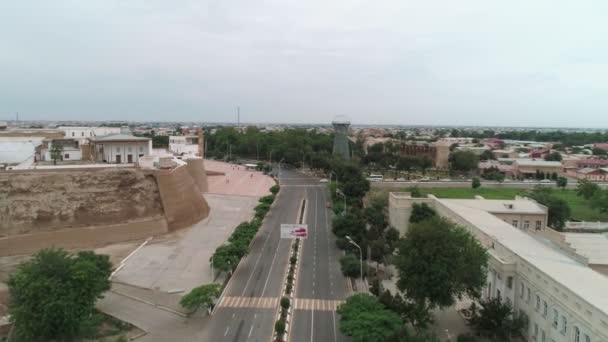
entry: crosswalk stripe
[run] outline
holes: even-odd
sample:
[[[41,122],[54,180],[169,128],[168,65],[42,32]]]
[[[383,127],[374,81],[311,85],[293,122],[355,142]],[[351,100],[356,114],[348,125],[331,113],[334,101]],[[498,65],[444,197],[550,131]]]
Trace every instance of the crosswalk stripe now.
[[[339,305],[345,301],[341,300],[322,299],[306,298],[296,298],[294,301],[294,309],[299,310],[305,310],[332,311],[336,311]],[[276,298],[272,300],[277,300]]]
[[[222,307],[230,307],[234,308],[238,307],[245,308],[274,308],[278,303],[278,297],[238,297],[224,296],[217,306]]]

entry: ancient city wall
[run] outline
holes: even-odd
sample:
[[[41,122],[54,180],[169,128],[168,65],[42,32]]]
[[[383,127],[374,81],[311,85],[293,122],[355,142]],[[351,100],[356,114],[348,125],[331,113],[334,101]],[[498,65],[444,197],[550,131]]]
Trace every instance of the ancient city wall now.
[[[46,232],[62,229],[115,224],[162,216],[163,210],[159,188],[154,175],[146,175],[136,168],[114,169],[90,169],[32,170],[6,171],[0,173],[0,236]]]
[[[205,169],[203,159],[201,158],[192,158],[186,160],[187,164],[187,170],[194,182],[198,187],[201,192],[207,192],[208,190],[207,173]]]

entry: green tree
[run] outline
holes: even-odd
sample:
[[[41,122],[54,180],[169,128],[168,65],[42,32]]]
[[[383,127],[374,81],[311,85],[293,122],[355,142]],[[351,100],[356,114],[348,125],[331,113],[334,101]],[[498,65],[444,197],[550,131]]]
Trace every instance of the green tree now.
[[[341,269],[344,276],[353,278],[357,278],[360,276],[361,268],[361,264],[359,258],[351,253],[347,253],[347,254],[341,257],[339,261],[340,261]]]
[[[492,152],[491,150],[484,150],[481,154],[479,158],[481,160],[487,161],[488,160],[496,160],[496,158]]]
[[[52,161],[55,166],[57,162],[57,160],[62,160],[63,158],[62,159],[63,146],[58,144],[53,144],[50,153]]]
[[[591,207],[598,210],[603,213],[608,213],[608,190],[599,190],[601,191],[597,191],[590,201],[591,203]]]
[[[599,185],[589,180],[585,179],[580,179],[577,183],[577,189],[576,191],[578,196],[580,196],[588,200],[592,198],[600,189]]]
[[[477,169],[479,162],[479,157],[474,153],[470,151],[456,151],[451,153],[449,157],[450,165],[451,170],[455,171],[464,172],[469,172],[473,170]]]
[[[500,298],[493,298],[489,299],[483,299],[479,300],[479,307],[474,303],[469,307],[467,320],[469,325],[478,333],[483,336],[489,338],[493,341],[509,341],[513,338],[521,337],[526,327],[526,321],[524,316],[515,313],[510,305],[502,303]]]
[[[416,223],[420,222],[436,217],[437,215],[434,209],[429,206],[425,203],[413,203],[412,208],[412,212],[409,221],[411,223]]]
[[[340,316],[340,331],[349,336],[356,342],[382,342],[386,340],[397,333],[402,324],[400,317],[392,311],[386,309],[384,305],[380,303],[376,297],[368,294],[359,293],[347,298],[346,302],[340,305],[337,311]]]
[[[481,185],[480,179],[477,177],[473,177],[471,184],[472,188],[475,189],[479,188]]]
[[[546,155],[544,159],[547,161],[562,161],[562,156],[560,152],[556,151],[555,151]]]
[[[216,249],[210,261],[212,262],[213,266],[216,270],[227,272],[232,270],[238,263],[241,257],[245,255],[247,251],[247,246],[243,246],[240,244],[227,243],[222,245]]]
[[[214,283],[199,286],[194,288],[186,295],[181,298],[180,303],[181,306],[191,311],[191,312],[195,312],[199,307],[203,306],[209,311],[213,309],[214,303],[218,298],[220,294],[221,285]]]
[[[548,188],[543,188],[537,187],[529,193],[529,197],[535,200],[539,203],[547,207],[548,207],[548,225],[555,229],[560,230],[564,227],[566,220],[570,219],[571,211],[568,202],[554,195],[552,189]]]
[[[429,309],[437,306],[442,307],[450,306],[455,302],[455,298],[466,294],[473,298],[479,297],[486,280],[488,257],[487,251],[467,230],[443,218],[437,217],[411,225],[405,237],[399,244],[399,251],[395,264],[399,272],[398,287],[409,298],[420,304],[424,304]]]
[[[61,249],[44,249],[35,254],[31,260],[21,264],[8,280],[8,286],[10,294],[9,310],[10,318],[14,325],[15,333],[19,340],[31,341],[54,340],[71,340],[83,334],[95,321],[95,303],[110,286],[109,277],[111,273],[111,264],[107,255],[99,255],[89,251],[83,251],[76,254],[71,254]]]
[[[556,185],[561,188],[564,189],[565,189],[568,183],[568,179],[565,177],[561,176],[556,179]]]

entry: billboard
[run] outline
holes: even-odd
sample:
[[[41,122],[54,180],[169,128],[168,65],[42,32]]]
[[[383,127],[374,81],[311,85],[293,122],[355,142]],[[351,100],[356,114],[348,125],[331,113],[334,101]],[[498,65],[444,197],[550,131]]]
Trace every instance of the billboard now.
[[[281,224],[281,238],[286,239],[299,238],[306,239],[308,234],[308,229],[307,224]]]

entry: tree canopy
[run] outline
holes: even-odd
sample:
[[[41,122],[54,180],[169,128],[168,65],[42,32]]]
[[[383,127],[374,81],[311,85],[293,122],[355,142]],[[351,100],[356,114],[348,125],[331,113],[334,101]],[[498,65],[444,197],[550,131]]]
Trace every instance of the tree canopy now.
[[[400,317],[396,313],[386,309],[384,305],[380,303],[376,297],[365,293],[360,293],[349,297],[346,302],[340,305],[337,311],[340,316],[340,331],[349,336],[356,342],[381,342],[385,341],[390,337],[396,334],[402,324]]]
[[[451,170],[455,171],[464,172],[469,172],[473,170],[477,169],[479,162],[479,158],[474,152],[470,151],[462,150],[464,151],[455,151],[450,154],[449,158],[450,166]]]
[[[599,185],[589,180],[585,179],[580,179],[577,183],[577,189],[576,191],[578,196],[580,196],[588,200],[592,198],[600,189]]]
[[[467,294],[471,297],[479,297],[486,280],[488,257],[487,251],[468,231],[444,218],[434,217],[411,225],[405,238],[401,240],[398,248],[399,254],[396,259],[396,267],[399,272],[398,287],[408,297],[419,303],[425,303],[430,308],[438,306],[443,307],[452,305],[456,297]]]
[[[413,203],[412,208],[412,212],[409,221],[411,223],[416,223],[424,221],[432,218],[437,216],[436,211],[425,203]]]
[[[213,309],[214,302],[218,297],[220,293],[220,284],[212,283],[199,286],[194,288],[187,294],[181,298],[180,303],[181,306],[193,312],[202,306],[209,310]]]
[[[69,340],[82,335],[94,319],[95,303],[110,286],[109,277],[111,273],[111,264],[107,255],[99,255],[89,251],[84,251],[72,254],[60,249],[44,249],[35,254],[31,260],[21,264],[8,280],[8,284],[10,295],[9,312],[11,319],[15,324],[15,334],[21,340],[29,341],[36,340]]]
[[[520,337],[526,325],[526,321],[524,316],[514,312],[511,306],[501,302],[500,298],[495,297],[488,299],[483,299],[479,300],[479,307],[473,302],[467,311],[468,317],[467,322],[477,333],[490,338],[494,341],[509,341],[514,337]]]
[[[552,189],[548,188],[542,188],[538,187],[529,192],[529,197],[535,200],[539,203],[548,207],[548,224],[553,228],[560,230],[564,227],[565,221],[569,219],[571,214],[571,210],[568,204],[568,202],[554,195]]]
[[[547,161],[562,161],[562,156],[560,152],[556,151],[549,153],[543,158]]]

